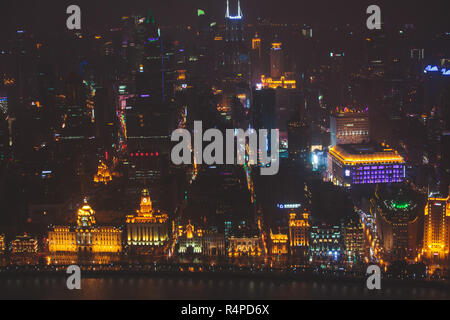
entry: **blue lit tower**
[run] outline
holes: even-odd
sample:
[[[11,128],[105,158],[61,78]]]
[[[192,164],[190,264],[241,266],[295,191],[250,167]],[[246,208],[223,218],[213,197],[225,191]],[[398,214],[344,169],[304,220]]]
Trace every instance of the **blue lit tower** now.
[[[225,42],[224,55],[224,65],[227,76],[236,79],[242,78],[242,80],[246,81],[248,76],[249,66],[249,55],[247,46],[245,40],[243,25],[243,19],[244,17],[240,5],[240,0],[237,3],[237,15],[232,15],[231,13],[229,0],[227,0],[227,5],[225,17],[226,19]]]
[[[238,4],[237,15],[230,15],[230,9],[229,0],[227,0],[227,6],[225,18],[226,18],[226,42],[234,42],[238,43],[244,41],[243,26],[242,21],[243,23],[243,16],[242,11],[240,7],[240,0],[238,0]]]

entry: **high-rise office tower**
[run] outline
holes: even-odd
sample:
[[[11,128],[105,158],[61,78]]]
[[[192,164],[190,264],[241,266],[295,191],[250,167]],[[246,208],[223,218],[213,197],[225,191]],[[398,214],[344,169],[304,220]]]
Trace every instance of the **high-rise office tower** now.
[[[245,41],[243,22],[244,17],[240,5],[240,0],[238,0],[237,5],[236,15],[232,15],[232,10],[230,6],[229,0],[227,0],[227,7],[225,17],[226,18],[225,25],[225,36],[224,59],[224,71],[227,77],[233,80],[245,82],[248,81],[249,67],[249,54],[246,42]]]
[[[271,45],[270,54],[270,68],[271,76],[273,79],[277,79],[281,77],[283,75],[284,71],[284,61],[283,56],[282,43],[279,41],[277,35]]]
[[[344,220],[342,226],[343,239],[345,251],[345,255],[348,262],[355,263],[362,262],[364,258],[365,254],[364,239],[364,230],[362,225],[357,216],[351,216]]]
[[[369,134],[369,115],[367,109],[359,111],[359,110],[347,108],[341,109],[338,108],[330,118],[331,145],[344,144],[359,144],[365,142],[369,142],[370,139]]]
[[[129,163],[127,173],[129,182],[134,183],[137,190],[146,185],[152,190],[153,183],[157,182],[161,175],[161,155],[169,153],[170,141],[170,134],[172,127],[171,117],[173,108],[171,100],[173,92],[167,70],[170,55],[166,54],[170,48],[169,43],[165,42],[154,16],[149,11],[147,16],[137,16],[134,23],[133,42],[129,45],[130,56],[135,56],[131,80],[131,91],[135,97],[127,99],[124,117],[126,122],[127,142],[127,147]]]
[[[440,190],[443,195],[448,194],[449,189],[450,185],[450,130],[442,132],[441,141],[441,154],[439,167],[440,169],[440,186],[441,186]]]
[[[96,90],[96,94],[94,98],[95,122],[95,133],[96,139],[98,143],[98,147],[101,148],[104,153],[112,151],[112,147],[116,142],[116,138],[117,126],[115,112],[114,96],[111,90],[107,87],[105,88],[99,88]]]
[[[304,118],[296,117],[288,121],[288,145],[289,159],[295,162],[298,161],[303,164],[306,164],[311,148],[311,137],[310,128]]]
[[[419,249],[421,225],[421,208],[424,204],[422,197],[406,185],[384,185],[378,184],[373,196],[370,200],[370,212],[375,217],[377,234],[380,244],[383,249],[383,260],[388,261],[393,261],[407,259],[412,259],[416,257]]]
[[[257,89],[253,91],[253,98],[252,115],[253,125],[255,129],[275,129],[275,123],[276,91],[273,89],[263,89],[259,90]]]
[[[251,86],[253,87],[260,83],[261,81],[261,76],[263,73],[262,44],[261,39],[258,34],[257,32],[252,39],[252,44],[250,56],[251,64]]]
[[[433,195],[428,200],[428,202],[425,208],[424,231],[423,248],[423,258],[428,261],[434,264],[448,263],[450,244],[450,197],[445,198],[441,196]]]

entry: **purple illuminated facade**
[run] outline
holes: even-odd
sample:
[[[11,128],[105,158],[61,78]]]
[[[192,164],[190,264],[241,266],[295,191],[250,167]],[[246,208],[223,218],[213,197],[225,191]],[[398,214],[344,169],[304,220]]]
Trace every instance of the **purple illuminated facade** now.
[[[331,149],[328,158],[328,179],[337,185],[349,187],[352,185],[386,183],[400,183],[404,181],[406,173],[405,164],[403,158],[392,149],[380,148],[376,146],[358,145],[337,145]]]
[[[354,166],[345,170],[350,170],[351,174],[352,184],[384,183],[403,182],[405,175],[405,166],[402,164],[398,164],[394,165],[390,164],[384,165],[376,165],[358,166]]]

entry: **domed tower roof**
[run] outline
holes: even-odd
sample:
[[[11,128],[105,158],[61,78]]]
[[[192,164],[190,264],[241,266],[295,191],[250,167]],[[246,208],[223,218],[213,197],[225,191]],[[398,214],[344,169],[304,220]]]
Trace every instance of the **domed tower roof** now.
[[[85,197],[83,206],[78,210],[77,215],[77,226],[80,227],[90,227],[95,225],[96,224],[95,217],[95,212],[90,206],[88,203],[87,198],[86,199]]]

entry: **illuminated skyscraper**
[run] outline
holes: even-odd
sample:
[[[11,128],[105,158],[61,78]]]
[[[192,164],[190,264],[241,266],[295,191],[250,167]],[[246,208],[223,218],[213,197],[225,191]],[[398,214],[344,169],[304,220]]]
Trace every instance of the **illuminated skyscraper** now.
[[[258,35],[258,33],[257,32],[252,40],[252,50],[253,50],[257,53],[257,57],[260,58],[261,58],[261,39]]]
[[[0,98],[0,163],[5,160],[8,156],[9,152],[9,141],[10,141],[8,124],[7,115],[6,113],[2,113],[1,106],[1,100],[7,98]]]
[[[295,79],[295,74],[292,72],[285,72],[284,63],[284,55],[281,41],[279,41],[277,35],[274,40],[271,44],[270,55],[270,77],[263,75],[261,77],[263,87],[276,89],[279,88],[288,89],[292,90],[297,88],[297,82]]]
[[[270,72],[271,76],[273,79],[277,79],[281,77],[283,75],[284,71],[284,60],[283,56],[282,43],[278,40],[277,36],[272,43],[271,45],[270,54]]]
[[[310,128],[305,120],[299,117],[295,117],[288,122],[288,146],[289,158],[293,161],[299,161],[306,164],[309,159],[310,152],[311,148],[311,137]]]
[[[275,129],[275,123],[276,117],[275,113],[276,101],[276,91],[272,89],[263,89],[259,90],[257,89],[253,91],[253,100],[252,113],[253,127],[256,129]]]
[[[423,249],[423,258],[433,264],[448,263],[450,244],[450,195],[446,198],[435,196],[428,198],[428,202],[425,208],[424,232]]]
[[[359,111],[347,108],[341,109],[338,108],[331,116],[330,120],[331,142],[332,147],[337,144],[359,144],[365,142],[369,142],[369,117],[368,110]]]
[[[261,80],[261,77],[263,73],[263,67],[262,48],[262,44],[261,39],[257,33],[256,33],[252,39],[251,58],[251,86],[254,87],[259,84],[260,84]]]
[[[133,58],[130,62],[131,73],[128,80],[129,84],[119,87],[125,99],[124,105],[123,122],[125,123],[126,141],[128,159],[124,162],[125,170],[124,176],[127,178],[130,188],[137,192],[147,185],[151,191],[153,186],[158,185],[159,180],[163,174],[163,162],[161,158],[169,153],[170,143],[170,134],[175,126],[175,119],[172,112],[174,108],[172,96],[174,92],[173,87],[177,72],[168,68],[173,61],[172,42],[166,41],[152,13],[149,10],[147,15],[134,17],[134,21],[131,27],[131,39],[128,43],[127,54]],[[128,91],[129,97],[125,96]]]
[[[416,257],[418,252],[421,210],[420,208],[423,204],[421,196],[406,186],[402,185],[386,185],[378,184],[374,195],[370,200],[370,213],[375,219],[378,238],[383,249],[383,260],[390,261],[403,260],[407,258],[412,259]]]
[[[353,218],[353,217],[343,222],[342,229],[345,254],[347,261],[353,263],[362,262],[364,258],[365,254],[364,239],[364,232],[363,227],[358,218]]]
[[[5,236],[2,234],[0,234],[0,254],[3,254],[4,253],[6,248],[5,241]]]
[[[244,17],[240,5],[240,0],[237,1],[237,5],[236,16],[231,13],[229,0],[227,0],[227,5],[225,17],[225,37],[224,60],[224,71],[227,78],[234,81],[248,82],[249,66],[249,54],[244,34],[243,23]]]
[[[244,42],[243,23],[243,14],[240,5],[240,0],[238,2],[237,15],[230,14],[230,7],[229,0],[227,0],[227,5],[225,17],[226,19],[226,41],[231,42]]]

